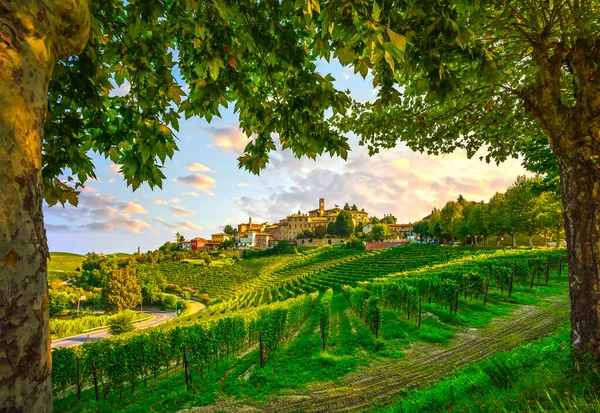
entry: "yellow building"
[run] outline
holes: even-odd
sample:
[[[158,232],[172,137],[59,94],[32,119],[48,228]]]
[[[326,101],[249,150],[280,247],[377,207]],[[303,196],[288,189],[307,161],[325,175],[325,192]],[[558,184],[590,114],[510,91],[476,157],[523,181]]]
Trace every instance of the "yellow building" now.
[[[290,215],[276,224],[267,227],[264,231],[279,239],[295,239],[297,235],[306,229],[314,230],[317,226],[324,226],[326,230],[329,223],[336,221],[337,217],[342,211],[340,208],[325,209],[324,199],[322,197],[319,201],[319,208],[308,212],[308,214],[303,214],[299,211],[295,214]],[[355,226],[359,224],[365,224],[369,222],[368,213],[363,211],[347,211],[352,215],[353,221]]]
[[[219,233],[211,234],[211,241],[214,243],[220,243],[228,240],[232,238],[231,236],[225,233],[221,232]]]
[[[247,233],[252,231],[257,232],[262,232],[264,228],[264,225],[252,223],[252,218],[250,217],[248,223],[244,223],[238,224],[238,234],[243,235]]]

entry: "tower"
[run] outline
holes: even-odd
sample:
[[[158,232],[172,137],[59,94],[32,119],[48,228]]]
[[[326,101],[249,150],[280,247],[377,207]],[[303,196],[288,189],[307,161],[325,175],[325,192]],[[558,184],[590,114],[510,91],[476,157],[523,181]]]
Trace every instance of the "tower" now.
[[[252,219],[253,218],[249,217],[249,225],[251,228],[252,224]]]
[[[324,211],[324,198],[320,198],[319,201],[319,215],[323,215]]]

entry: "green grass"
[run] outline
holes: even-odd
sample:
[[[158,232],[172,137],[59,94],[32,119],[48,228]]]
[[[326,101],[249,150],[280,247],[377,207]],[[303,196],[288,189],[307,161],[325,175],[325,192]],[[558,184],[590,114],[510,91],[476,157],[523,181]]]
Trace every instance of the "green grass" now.
[[[404,357],[404,352],[415,343],[436,343],[446,346],[452,346],[452,340],[458,333],[488,325],[499,317],[510,314],[522,305],[551,305],[547,298],[560,296],[565,298],[567,289],[567,277],[558,278],[552,275],[550,284],[535,285],[534,289],[515,287],[512,298],[493,292],[489,294],[487,305],[461,298],[457,315],[450,315],[448,309],[427,304],[423,305],[422,325],[420,329],[397,311],[383,310],[380,337],[376,339],[360,319],[354,315],[342,294],[334,295],[332,302],[331,327],[327,350],[321,350],[321,338],[318,326],[319,316],[317,311],[312,312],[294,340],[289,346],[278,351],[263,370],[257,367],[258,352],[255,348],[239,359],[222,362],[201,380],[197,371],[191,373],[195,382],[193,392],[186,392],[181,368],[167,377],[161,374],[156,381],[149,379],[148,388],[138,387],[139,396],[130,397],[129,390],[125,388],[123,400],[119,400],[118,392],[111,392],[107,400],[95,405],[91,389],[83,393],[84,402],[79,404],[73,394],[55,401],[55,411],[60,412],[141,412],[145,411],[168,412],[196,405],[211,404],[220,399],[233,399],[252,404],[267,403],[273,395],[289,392],[309,394],[312,387],[318,383],[336,381],[363,366],[382,361]],[[441,411],[438,406],[428,411]],[[399,404],[389,409],[399,408]]]
[[[600,412],[600,401],[597,390],[600,386],[600,376],[597,363],[587,360],[576,362],[575,369],[570,347],[569,330],[563,327],[556,333],[537,342],[524,345],[508,352],[498,354],[487,360],[474,364],[459,371],[452,376],[425,389],[406,393],[403,398],[385,409],[379,406],[372,411],[391,413],[402,412],[434,412],[453,411],[469,413],[484,412]]]
[[[61,278],[65,278],[70,273],[75,272],[76,268],[81,268],[81,266],[86,257],[81,255],[65,252],[51,252],[48,262],[48,268],[49,280],[56,277]]]

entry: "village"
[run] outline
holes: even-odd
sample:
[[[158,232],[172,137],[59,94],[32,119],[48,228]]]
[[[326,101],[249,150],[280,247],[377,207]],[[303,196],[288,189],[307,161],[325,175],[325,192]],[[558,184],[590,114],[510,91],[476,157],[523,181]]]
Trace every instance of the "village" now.
[[[236,229],[229,225],[225,227],[224,231],[212,234],[210,240],[201,237],[197,237],[179,242],[180,249],[187,249],[204,252],[213,251],[225,247],[234,247],[240,250],[253,249],[265,249],[273,247],[281,240],[285,240],[306,246],[312,246],[337,245],[342,244],[349,235],[336,233],[335,226],[336,221],[341,213],[345,212],[349,214],[354,228],[366,235],[370,235],[374,225],[381,223],[387,226],[388,234],[383,241],[390,243],[406,242],[414,239],[413,228],[414,223],[398,224],[396,218],[390,214],[386,214],[383,218],[371,217],[364,209],[360,210],[354,205],[346,204],[342,209],[337,205],[330,209],[325,209],[325,199],[320,197],[318,208],[304,213],[299,211],[288,216],[275,223],[253,223],[251,216],[247,222],[238,224]]]

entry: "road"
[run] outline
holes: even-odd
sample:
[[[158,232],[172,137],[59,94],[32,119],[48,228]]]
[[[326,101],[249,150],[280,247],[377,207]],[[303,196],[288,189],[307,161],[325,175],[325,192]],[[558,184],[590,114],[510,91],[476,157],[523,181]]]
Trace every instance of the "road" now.
[[[109,330],[105,329],[104,330],[96,331],[63,338],[52,341],[51,345],[52,349],[66,347],[71,347],[84,344],[89,335],[89,341],[98,340],[110,336]],[[139,323],[134,324],[136,329],[142,329],[154,326],[171,320],[177,316],[176,312],[163,311],[151,309],[144,312],[155,317],[153,319]],[[191,313],[200,312],[206,307],[203,304],[196,301],[190,301]]]

